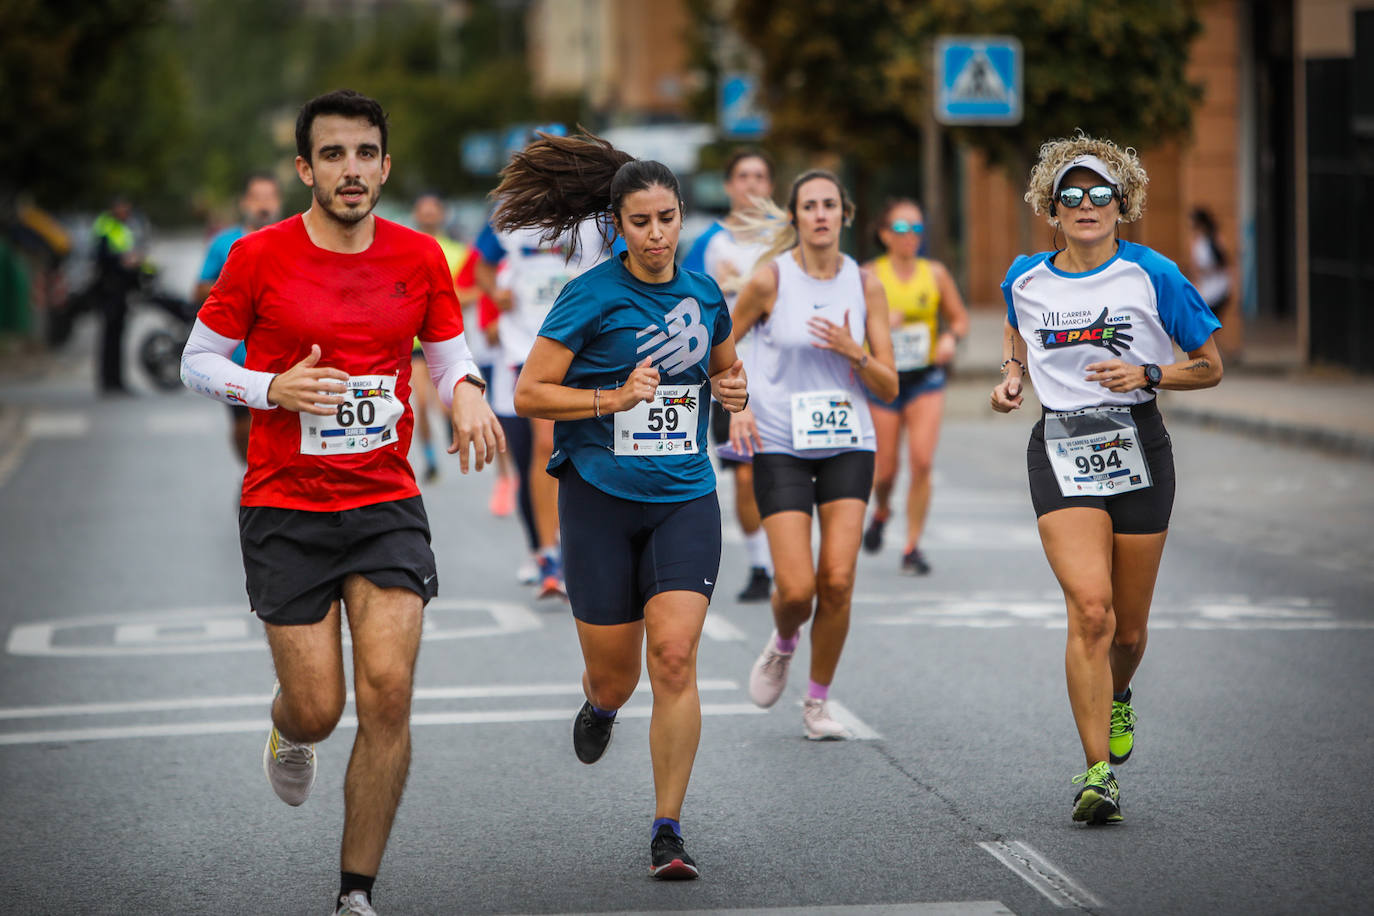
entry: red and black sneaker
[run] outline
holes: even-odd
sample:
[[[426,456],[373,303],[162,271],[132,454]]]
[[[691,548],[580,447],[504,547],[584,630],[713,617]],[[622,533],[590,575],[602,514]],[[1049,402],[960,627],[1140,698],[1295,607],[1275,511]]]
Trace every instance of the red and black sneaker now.
[[[651,876],[662,880],[684,880],[699,878],[700,872],[694,861],[685,851],[683,841],[673,830],[671,826],[663,824],[658,829],[651,843]]]

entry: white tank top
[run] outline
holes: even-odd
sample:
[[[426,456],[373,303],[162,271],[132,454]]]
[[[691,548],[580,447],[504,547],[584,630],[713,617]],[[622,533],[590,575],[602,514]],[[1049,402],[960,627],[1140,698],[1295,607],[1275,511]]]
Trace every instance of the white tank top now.
[[[776,301],[769,317],[754,329],[755,345],[749,364],[750,407],[755,416],[764,453],[784,453],[807,458],[826,458],[846,451],[875,450],[874,432],[864,386],[846,358],[832,351],[817,348],[807,322],[813,315],[843,325],[847,311],[851,335],[861,346],[866,340],[866,305],[860,268],[852,258],[843,254],[840,270],[834,278],[822,280],[808,276],[797,264],[790,250],[777,258],[778,288]],[[848,448],[796,449],[793,442],[793,394],[825,391],[843,393],[852,409],[857,442]]]

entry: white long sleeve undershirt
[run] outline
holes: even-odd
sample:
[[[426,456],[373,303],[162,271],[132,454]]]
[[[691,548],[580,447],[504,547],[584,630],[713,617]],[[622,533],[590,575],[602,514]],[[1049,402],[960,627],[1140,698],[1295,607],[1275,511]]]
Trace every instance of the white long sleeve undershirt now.
[[[275,409],[266,398],[274,373],[250,370],[233,362],[231,356],[241,341],[226,337],[213,331],[197,319],[188,338],[181,362],[181,378],[184,385],[194,391],[225,403],[242,405],[261,410]]]
[[[225,403],[242,405],[261,410],[276,409],[267,399],[267,393],[275,373],[250,370],[233,362],[231,355],[241,342],[214,332],[197,319],[188,338],[181,362],[181,377],[184,385],[192,390]],[[451,407],[456,385],[468,374],[481,376],[464,336],[460,335],[443,341],[421,341],[430,376],[445,406]]]

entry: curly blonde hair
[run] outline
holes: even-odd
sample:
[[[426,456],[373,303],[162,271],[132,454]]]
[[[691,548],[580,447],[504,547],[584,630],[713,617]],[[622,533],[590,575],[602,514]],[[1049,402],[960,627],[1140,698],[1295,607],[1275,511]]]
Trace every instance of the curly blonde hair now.
[[[1122,198],[1121,217],[1122,222],[1134,222],[1143,215],[1148,177],[1133,147],[1120,148],[1109,140],[1091,138],[1080,129],[1074,137],[1047,140],[1039,150],[1037,162],[1031,172],[1024,199],[1037,215],[1050,213],[1053,200],[1053,181],[1058,170],[1080,156],[1095,155],[1109,166],[1120,184],[1119,190]],[[1051,225],[1058,226],[1059,220],[1052,215],[1047,218]]]

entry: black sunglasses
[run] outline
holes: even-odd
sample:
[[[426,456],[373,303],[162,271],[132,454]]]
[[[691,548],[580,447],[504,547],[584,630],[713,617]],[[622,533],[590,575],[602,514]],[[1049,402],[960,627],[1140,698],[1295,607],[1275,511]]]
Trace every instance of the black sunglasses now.
[[[1058,193],[1058,199],[1060,203],[1069,208],[1076,208],[1080,206],[1086,193],[1087,197],[1095,207],[1105,207],[1117,196],[1114,188],[1104,185],[1091,187],[1086,190],[1079,187],[1062,187]]]

